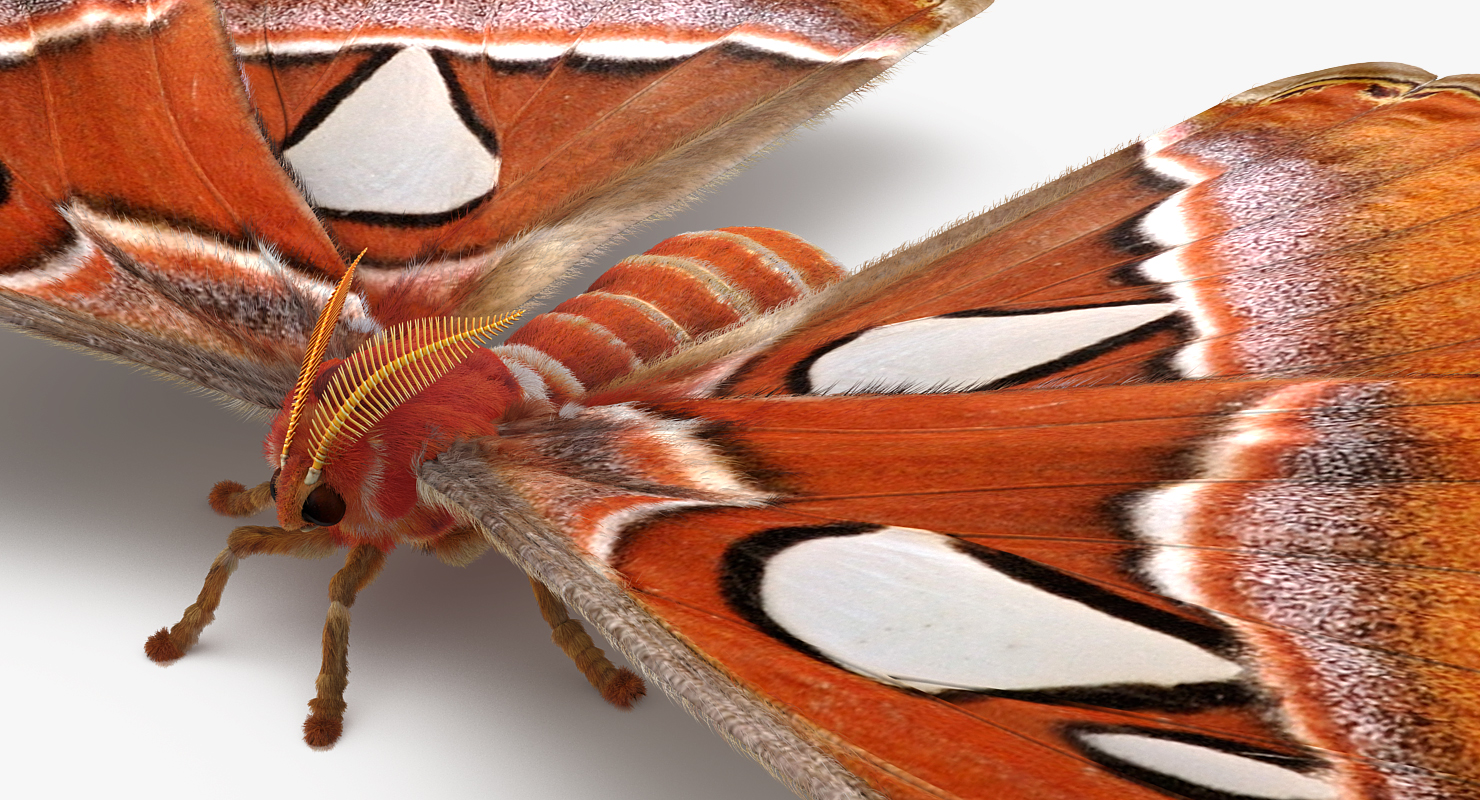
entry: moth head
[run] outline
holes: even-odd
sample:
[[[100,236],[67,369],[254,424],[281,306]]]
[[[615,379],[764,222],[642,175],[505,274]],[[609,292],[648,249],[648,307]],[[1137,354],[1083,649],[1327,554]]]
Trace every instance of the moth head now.
[[[482,345],[505,328],[522,312],[489,318],[433,317],[413,320],[382,330],[341,360],[323,357],[354,274],[352,264],[318,319],[297,381],[267,439],[267,455],[277,468],[270,483],[281,526],[290,530],[348,524],[357,532],[383,530],[417,505],[415,468],[456,439],[492,435],[497,422],[521,394],[508,369]]]

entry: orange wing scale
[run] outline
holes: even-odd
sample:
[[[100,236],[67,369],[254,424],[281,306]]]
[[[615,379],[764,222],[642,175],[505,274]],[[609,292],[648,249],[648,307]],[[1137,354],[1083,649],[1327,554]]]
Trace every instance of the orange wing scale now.
[[[1140,262],[1169,248],[1142,233],[1137,224],[1151,209],[1187,186],[1185,181],[1148,169],[1138,147],[1133,147],[881,261],[871,274],[818,310],[805,331],[748,363],[726,391],[738,395],[787,391],[789,371],[821,344],[867,327],[983,307],[1019,311],[1077,304],[1145,300],[1165,296],[1167,288],[1147,281],[1133,271]],[[1403,94],[1422,83],[1423,74],[1409,68],[1387,71],[1379,77],[1338,79],[1339,75],[1360,75],[1360,68],[1342,68],[1311,80],[1295,78],[1252,91],[1151,139],[1147,146],[1158,163],[1175,162],[1188,174],[1205,180],[1228,173],[1222,182],[1254,181],[1266,159],[1298,154],[1301,141],[1343,124],[1340,135],[1363,143],[1371,134],[1350,128],[1372,112],[1396,104],[1394,114],[1425,115],[1425,109],[1408,109],[1410,103],[1433,104],[1423,90]],[[1100,383],[1145,379],[1149,352],[1164,352],[1170,343],[1164,335],[1138,349],[1119,353],[1111,362],[1097,360],[1052,380]],[[1227,233],[1252,220],[1209,219],[1191,234],[1186,257],[1218,271],[1195,284],[1217,289],[1214,279],[1233,268],[1226,256],[1208,250],[1227,243]],[[1443,101],[1447,117],[1433,119],[1431,125],[1459,128],[1456,115],[1477,113],[1473,102],[1457,108],[1451,99]],[[1178,196],[1178,206],[1193,205],[1219,181],[1189,187]],[[1218,156],[1230,150],[1239,156],[1236,162],[1188,164],[1201,152]],[[1467,185],[1467,166],[1445,164],[1446,182]],[[1427,197],[1449,190],[1442,186],[1414,186],[1407,196]],[[1347,235],[1374,235],[1370,225],[1338,226]],[[1388,199],[1362,198],[1362,206],[1383,214]],[[1405,263],[1415,254],[1439,250],[1405,249]],[[1394,171],[1413,171],[1413,162],[1404,160]],[[1308,156],[1319,163],[1326,157],[1315,151]],[[1230,368],[1221,374],[1241,374],[1249,370]]]
[[[1090,729],[1205,743],[1316,775],[1350,798],[1480,798],[1480,651],[1475,528],[1476,241],[1480,241],[1480,81],[1363,64],[1266,85],[840,281],[831,261],[787,234],[740,228],[676,238],[626,262],[498,348],[533,418],[509,420],[482,448],[481,466],[546,533],[691,650],[875,789],[894,798],[1210,796],[1097,756],[1078,736]],[[570,24],[509,25],[520,5],[469,8],[443,31],[408,31],[367,2],[360,23],[334,26],[319,4],[151,3],[88,2],[86,36],[65,33],[84,7],[36,14],[0,29],[10,49],[0,86],[0,313],[35,332],[101,347],[269,408],[278,405],[343,254],[369,247],[363,299],[348,304],[339,347],[401,318],[518,305],[627,225],[647,218],[886,67],[981,3],[768,3],[727,22],[645,27],[614,6]],[[926,689],[838,661],[757,613],[762,549],[798,531],[866,532],[887,528],[946,536],[952,548],[1047,575],[1120,615],[1242,664],[1249,677],[1163,691]],[[424,49],[456,115],[486,150],[492,188],[457,207],[420,215],[319,207],[289,152],[396,55]],[[944,380],[926,388],[850,383],[838,396],[804,378],[825,354],[902,323],[1020,315],[1139,306],[1170,311],[1037,372],[1019,370],[1008,391]],[[800,9],[817,13],[795,31],[770,24]]]
[[[751,494],[724,494],[675,470],[667,492],[616,489],[574,513],[561,529],[594,560],[619,571],[645,608],[719,668],[775,706],[888,797],[1051,797],[1199,796],[1202,790],[1109,762],[1079,745],[1076,730],[1121,730],[1228,747],[1328,779],[1341,797],[1476,797],[1476,737],[1479,598],[1468,540],[1474,497],[1474,291],[1472,162],[1480,150],[1480,98],[1466,77],[1436,81],[1406,66],[1358,65],[1285,81],[1244,94],[1157,137],[888,258],[785,313],[783,329],[746,327],[592,392],[589,398],[645,417],[620,435],[661,450],[650,432],[687,424],[706,459],[696,471],[731,469]],[[1137,707],[1072,693],[1053,699],[1004,691],[927,693],[889,684],[839,666],[749,615],[735,591],[735,554],[777,530],[909,528],[944,534],[1108,594],[1201,642],[1236,641],[1253,680],[1183,707],[1162,697]],[[1132,303],[1174,305],[1172,322],[1001,391],[794,396],[814,389],[796,378],[821,356],[895,323],[1007,313],[1032,315]],[[559,430],[514,430],[504,453],[552,452]],[[608,405],[592,408],[592,419],[612,420]]]
[[[529,15],[525,8],[492,6],[464,16],[449,11],[447,29],[405,43],[439,49],[439,66],[458,96],[459,109],[495,137],[499,165],[497,187],[462,210],[410,223],[383,215],[331,212],[326,225],[347,252],[368,249],[367,265],[399,270],[405,263],[486,253],[493,245],[606,205],[642,204],[685,170],[702,169],[705,183],[799,120],[811,117],[953,22],[961,3],[877,1],[841,6],[810,3],[728,5],[720,16],[678,14],[664,23],[636,23],[615,6],[588,5],[561,12],[583,17],[578,24]],[[364,22],[341,28],[306,15],[258,16],[245,7],[228,13],[229,28],[246,55],[244,70],[272,141],[286,149],[307,123],[315,123],[391,52],[384,42],[405,37],[367,5]],[[452,295],[426,306],[421,313],[442,313],[467,298]],[[324,40],[342,40],[345,49],[322,53]],[[790,19],[799,26],[793,30],[777,21]]]
[[[31,207],[36,222],[8,227],[9,232],[34,228],[42,236],[29,240],[32,251],[57,244],[58,216],[51,206],[76,201],[100,211],[146,220],[172,221],[240,243],[253,234],[269,233],[280,250],[299,263],[335,274],[342,271],[340,257],[256,128],[223,34],[209,5],[183,0],[167,4],[164,19],[144,29],[120,30],[63,43],[68,57],[27,60],[0,75],[6,97],[32,97],[31,102],[7,102],[0,118],[6,130],[29,131],[29,135],[4,137],[4,162],[17,172],[16,183],[43,198],[48,208]],[[39,39],[37,46],[58,47],[44,40],[45,28],[33,31],[23,23],[6,32],[10,37]],[[7,246],[14,248],[27,239],[7,234]],[[28,263],[24,256],[6,263],[13,267]],[[5,213],[16,213],[16,207],[6,204]]]
[[[1247,704],[1185,712],[1157,711],[1155,719],[1132,712],[1054,705],[970,693],[933,698],[854,675],[786,646],[733,611],[719,567],[734,544],[769,529],[857,522],[932,530],[1020,555],[1202,626],[1211,623],[1203,613],[1151,593],[1122,568],[1142,547],[1107,525],[1104,511],[1131,492],[1175,477],[1178,451],[1211,428],[1208,413],[1257,390],[1254,385],[1230,384],[1213,393],[1205,386],[987,393],[977,395],[711,401],[665,404],[655,410],[716,424],[724,450],[750,459],[747,472],[776,476],[782,498],[775,510],[699,511],[662,517],[628,532],[611,560],[650,610],[729,673],[822,733],[841,759],[891,797],[987,797],[1010,785],[1024,797],[1162,797],[1158,791],[1104,781],[1084,757],[1064,743],[1064,728],[1073,724],[1136,725],[1223,737],[1298,756],[1301,749],[1264,721],[1265,709]],[[1115,409],[1136,409],[1134,418]]]
[[[349,314],[357,320],[334,350],[340,353],[380,326],[436,314],[475,316],[515,310],[611,238],[672,205],[985,4],[985,0],[923,2],[696,4],[633,11],[622,4],[559,3],[534,13],[519,4],[443,3],[436,21],[417,19],[417,6],[340,0],[294,3],[176,0],[145,4],[103,1],[13,11],[0,31],[5,48],[0,113],[0,300],[5,320],[43,335],[104,349],[266,408],[275,408],[315,316],[350,257],[368,247]],[[429,199],[376,184],[376,177],[433,151],[442,141],[376,140],[375,135],[406,120],[372,109],[341,113],[393,58],[418,52],[421,60],[387,81],[418,79],[431,89],[395,97],[456,129],[450,140],[475,140],[493,188],[453,207],[412,211]],[[329,120],[332,136],[349,137],[345,157],[295,162],[293,148]],[[364,153],[383,159],[364,172],[334,169]],[[368,202],[368,209],[336,207],[336,191]],[[433,159],[431,166],[455,177],[469,170]],[[139,320],[139,307],[161,309],[152,319]],[[187,350],[216,363],[204,368]]]

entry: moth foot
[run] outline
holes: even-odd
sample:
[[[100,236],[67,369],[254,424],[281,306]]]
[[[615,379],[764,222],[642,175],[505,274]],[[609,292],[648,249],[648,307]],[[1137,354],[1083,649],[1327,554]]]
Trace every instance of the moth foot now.
[[[248,489],[237,481],[219,481],[211,490],[208,499],[210,507],[218,514],[235,517],[249,517],[271,506],[272,501],[270,481]]]
[[[646,694],[646,688],[643,679],[627,668],[623,667],[617,670],[615,675],[602,687],[601,694],[606,701],[620,709],[630,709],[635,702]]]
[[[186,654],[170,638],[168,629],[162,628],[147,639],[144,648],[147,657],[153,661],[162,665],[171,663]]]
[[[309,746],[318,749],[328,749],[336,743],[342,732],[342,717],[325,715],[316,712],[309,715],[303,724],[304,740]]]

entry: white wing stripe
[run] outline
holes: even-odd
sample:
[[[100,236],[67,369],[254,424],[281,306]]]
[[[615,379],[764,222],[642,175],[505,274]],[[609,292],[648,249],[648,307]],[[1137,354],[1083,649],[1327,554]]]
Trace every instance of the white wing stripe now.
[[[352,43],[357,47],[390,46],[408,46],[441,49],[467,57],[484,57],[494,62],[510,64],[541,64],[568,55],[595,60],[650,63],[680,60],[727,43],[755,52],[806,62],[821,63],[895,59],[909,49],[904,43],[885,38],[845,51],[833,51],[825,47],[784,38],[741,32],[706,39],[672,42],[642,38],[592,36],[573,46],[568,39],[540,41],[490,43],[420,36],[390,35],[356,36]],[[279,56],[320,56],[337,54],[347,46],[345,38],[327,37],[322,39],[307,38],[291,41],[276,41],[269,46],[238,44],[238,52],[242,57]],[[23,42],[16,46],[17,53],[29,57],[32,47]],[[0,49],[0,58],[8,54]]]

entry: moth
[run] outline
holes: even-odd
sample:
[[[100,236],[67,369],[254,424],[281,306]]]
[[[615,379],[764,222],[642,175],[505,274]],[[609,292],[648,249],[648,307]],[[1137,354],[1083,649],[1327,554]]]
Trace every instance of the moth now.
[[[1093,691],[1077,695],[1070,691],[1067,695],[1057,696],[1057,698],[1033,695],[1036,689],[1028,689],[1015,695],[996,685],[991,699],[983,699],[985,695],[979,691],[974,693],[982,696],[950,696],[950,701],[968,705],[968,702],[1009,702],[1009,704],[1023,704],[1030,708],[1049,708],[1046,714],[1058,712],[1074,717],[1082,726],[1084,721],[1083,717],[1074,717],[1074,713],[1063,708],[1071,709],[1080,705],[1100,705],[1101,708],[1109,702],[1117,702],[1120,706],[1117,711],[1125,711],[1126,715],[1137,718],[1154,716],[1146,711],[1153,710],[1157,717],[1170,712],[1175,702],[1191,702],[1194,705],[1177,710],[1180,713],[1191,714],[1193,721],[1205,729],[1219,729],[1224,732],[1224,739],[1219,736],[1186,735],[1185,728],[1174,733],[1138,727],[1137,726],[1125,726],[1125,728],[1107,728],[1102,719],[1098,728],[1091,723],[1091,732],[1083,732],[1084,728],[1076,729],[1080,744],[1089,743],[1085,745],[1089,753],[1069,754],[1069,765],[1079,766],[1083,773],[1083,766],[1098,763],[1088,771],[1092,778],[1081,778],[1089,782],[1088,787],[1100,787],[1103,791],[1114,791],[1116,796],[1128,796],[1132,791],[1141,791],[1139,787],[1158,787],[1146,796],[1166,796],[1166,794],[1187,794],[1202,790],[1204,794],[1212,784],[1204,772],[1191,778],[1202,778],[1205,784],[1196,784],[1196,781],[1184,781],[1184,784],[1191,782],[1192,786],[1172,784],[1165,777],[1180,766],[1197,765],[1199,759],[1211,759],[1215,763],[1252,762],[1243,764],[1243,769],[1230,770],[1235,775],[1283,775],[1295,782],[1294,786],[1309,793],[1320,793],[1320,777],[1323,769],[1329,769],[1330,765],[1297,748],[1288,741],[1279,741],[1279,729],[1276,732],[1258,728],[1259,725],[1274,725],[1266,718],[1270,714],[1270,706],[1249,702],[1248,696],[1239,696],[1240,691],[1250,691],[1245,681],[1228,679],[1228,662],[1239,664],[1240,661],[1224,657],[1224,662],[1204,661],[1200,665],[1217,674],[1218,679],[1202,681],[1212,686],[1203,686],[1202,694],[1179,685],[1159,695],[1152,691],[1136,696],[1125,691],[1102,691],[1096,696]],[[1084,303],[1066,312],[1053,313],[1086,313],[1086,315],[1097,315],[1106,309],[1121,309],[1113,314],[1167,312],[1144,319],[1141,316],[1114,316],[1100,319],[1113,319],[1114,324],[1126,329],[1119,332],[1120,336],[1128,333],[1138,334],[1130,339],[1114,343],[1114,350],[1102,345],[1109,337],[1100,337],[1068,354],[1074,357],[1066,360],[1073,362],[1074,358],[1083,358],[1086,348],[1096,351],[1088,353],[1091,359],[1070,364],[1074,368],[1086,367],[1094,358],[1103,358],[1116,350],[1141,346],[1141,348],[1147,348],[1147,341],[1153,348],[1171,348],[1171,345],[1163,345],[1162,340],[1174,340],[1179,349],[1188,347],[1184,344],[1190,336],[1191,342],[1199,342],[1196,328],[1191,333],[1179,326],[1188,324],[1187,316],[1191,315],[1191,323],[1203,318],[1183,309],[1196,304],[1196,298],[1172,296],[1171,299],[1162,296],[1160,288],[1143,288],[1155,283],[1145,278],[1138,280],[1135,275],[1117,275],[1117,292],[1133,297],[1137,291],[1147,291],[1147,296],[1135,297],[1135,303],[1123,297],[1112,302]],[[801,543],[824,542],[824,546],[830,546],[837,541],[847,546],[858,541],[873,541],[873,543],[884,543],[884,547],[901,550],[908,555],[914,546],[916,556],[940,556],[946,568],[956,568],[955,553],[948,551],[944,554],[930,550],[942,541],[924,536],[921,528],[912,528],[910,531],[900,531],[897,526],[877,529],[867,528],[867,523],[800,526],[772,526],[767,529],[773,540],[761,541],[762,546],[777,550],[776,537],[787,547],[781,547],[781,554],[801,549]],[[1292,90],[1296,86],[1305,86],[1298,90],[1289,102],[1295,102],[1295,98],[1310,99],[1312,96],[1335,96],[1350,95],[1349,101],[1361,104],[1382,104],[1382,102],[1399,102],[1397,99],[1412,95],[1413,103],[1428,99],[1424,92],[1393,89],[1422,81],[1421,75],[1395,68],[1379,68],[1379,70],[1337,72],[1317,82],[1316,86],[1310,86],[1311,80],[1295,81],[1294,84],[1286,84],[1285,90]],[[895,384],[895,386],[879,386],[870,382],[874,378],[852,379],[846,369],[840,373],[835,369],[838,355],[829,356],[829,353],[842,353],[843,356],[852,350],[869,347],[869,337],[883,336],[865,332],[843,343],[844,336],[830,340],[826,352],[812,352],[810,358],[814,359],[801,374],[803,381],[812,382],[823,379],[832,380],[833,383],[811,393],[821,393],[821,395],[838,395],[840,391],[842,396],[836,396],[836,402],[863,402],[867,398],[851,398],[851,392],[862,392],[871,395],[882,389],[892,389],[887,393],[891,402],[918,401],[918,396],[899,397],[902,388],[904,395],[918,395],[918,386],[900,378],[900,373],[907,373],[907,365],[894,365],[894,379],[901,384]],[[882,674],[878,667],[858,663],[835,649],[833,651],[811,653],[813,660],[822,664],[832,664],[834,669],[839,664],[851,665],[850,670],[844,670],[853,675],[847,679],[856,681],[861,674],[868,674],[875,683],[887,683],[889,696],[908,695],[918,699],[918,694],[934,694],[939,697],[942,686],[940,677],[935,676],[935,680],[926,680],[931,676],[921,676],[921,674]],[[1046,796],[1046,791],[1066,791],[1077,772],[1069,766],[1055,765],[1052,760],[1018,754],[1018,761],[1009,752],[998,757],[1000,763],[1025,771],[1040,781],[1052,783],[1052,788],[1043,787],[1041,791],[1025,787],[1020,781],[1011,784],[1023,787],[1024,796]],[[1365,424],[1370,424],[1370,420],[1353,420],[1353,412],[1383,407],[1381,403],[1361,396],[1348,396],[1348,398],[1338,398],[1338,402],[1328,415],[1317,420],[1340,435],[1354,435],[1369,432],[1370,427],[1363,427]],[[993,569],[1000,574],[1015,574],[1025,586],[1043,587],[1048,586],[1063,590],[1067,581],[1061,568],[1056,577],[1044,578],[1037,574],[1037,580],[1027,580],[1026,569],[1033,569],[1011,558],[1011,549],[1005,546],[999,547],[998,552],[1006,554],[999,556]],[[1162,228],[1149,228],[1141,224],[1124,226],[1116,229],[1116,237],[1109,238],[1109,243],[1121,251],[1133,251],[1159,243],[1165,245],[1167,239],[1147,242],[1151,234],[1147,234],[1147,230],[1157,235],[1165,234]],[[1153,510],[1157,503],[1167,505],[1177,498],[1178,492],[1192,491],[1188,482],[1157,481],[1157,488],[1149,488],[1138,494],[1140,506],[1130,506],[1132,511],[1139,509],[1148,516],[1147,508]],[[1164,191],[1167,197],[1191,197],[1182,193],[1183,189],[1167,184],[1181,175],[1177,174],[1178,167],[1188,167],[1183,161],[1166,160],[1155,174],[1160,174],[1162,181],[1139,178],[1136,187],[1148,192]],[[994,320],[1014,316],[1012,313],[1003,313],[1003,309],[995,308],[992,313],[983,313],[981,309],[967,309],[975,313],[958,313],[958,316],[941,316],[939,312],[925,317],[933,321],[925,324],[944,324],[944,325],[992,325]],[[1103,624],[1104,609],[1114,604],[1099,596],[1097,602],[1083,602],[1087,596],[1095,593],[1079,583],[1073,591],[1063,591],[1064,594],[1077,594],[1080,606],[1100,610],[1100,617],[1089,614],[1088,621],[1074,623],[1071,631],[1094,631],[1098,633],[1097,623]],[[1156,382],[1157,389],[1165,389],[1155,393],[1162,398],[1170,399],[1177,397],[1177,384],[1166,386],[1165,375],[1149,374],[1129,379],[1109,380],[1096,383],[1131,383],[1127,390],[1146,382],[1149,385]],[[1226,642],[1209,645],[1208,639],[1217,639],[1218,633],[1188,633],[1185,626],[1178,628],[1178,635],[1173,638],[1183,641],[1202,639],[1202,645],[1199,648],[1202,652],[1215,652],[1231,647]],[[1252,726],[1242,734],[1248,736],[1234,743],[1237,747],[1230,747],[1227,731],[1219,727],[1228,725],[1228,714],[1234,713],[1230,709],[1248,711],[1245,717],[1233,717],[1241,720],[1240,725]],[[1258,441],[1259,421],[1261,418],[1269,418],[1260,415],[1273,413],[1264,407],[1256,407],[1250,412],[1247,408],[1239,413],[1246,414],[1242,421],[1255,420],[1240,429],[1247,434],[1246,439]],[[1119,759],[1112,752],[1116,742],[1136,741],[1152,749],[1136,751],[1133,746],[1127,763],[1125,753]],[[888,792],[906,797],[910,788],[889,784],[888,779],[875,776],[876,785],[886,784]],[[1218,401],[1217,409],[1205,412],[1209,417],[1234,413],[1229,410],[1231,402],[1228,402],[1226,397]],[[767,631],[774,640],[799,639],[791,630],[777,623],[777,626],[784,629],[779,631]],[[1368,472],[1369,478],[1375,475],[1378,481],[1403,482],[1403,476],[1392,473]],[[1448,95],[1464,95],[1464,87],[1457,85],[1436,94],[1439,99],[1447,99]],[[824,557],[824,563],[849,563],[850,553],[845,549],[841,556]],[[1447,796],[1462,796],[1462,783],[1457,789],[1444,783],[1439,791]],[[1233,385],[1233,387],[1223,386],[1228,392],[1249,392],[1252,383],[1242,382]],[[1304,459],[1317,462],[1314,465],[1319,470],[1324,456],[1318,448]],[[1101,387],[1105,391],[1097,394],[1097,405],[1106,404],[1107,391],[1120,390],[1112,386]],[[931,412],[928,417],[934,423],[949,414],[949,408]],[[1141,581],[1152,580],[1154,571],[1150,578],[1137,572],[1122,563],[1116,566],[1139,577]],[[1218,388],[1218,383],[1199,384],[1197,391],[1201,394]],[[1187,610],[1173,603],[1169,615],[1183,614],[1183,618],[1187,618]],[[773,617],[777,615],[767,610],[767,600],[761,599],[761,617]],[[1027,390],[1022,387],[1025,382],[1022,376],[1003,376],[1018,384],[1018,390]],[[1140,617],[1131,612],[1124,612],[1132,620],[1146,621],[1146,612],[1140,612]],[[668,517],[651,522],[647,529],[672,522]],[[1233,784],[1239,789],[1239,794],[1249,794],[1251,784]],[[1071,390],[1049,384],[1042,392],[1056,392],[1063,389],[1065,393]],[[1040,358],[1039,364],[1059,360],[1062,365],[1066,356],[1058,356],[1058,358]],[[716,413],[704,414],[703,419],[712,423],[719,421]],[[1120,578],[1121,586],[1141,586],[1128,578]],[[907,321],[900,328],[891,328],[896,333],[909,333]],[[965,694],[971,694],[969,690],[960,686],[946,687],[955,692],[965,692]],[[1179,219],[1172,211],[1162,210],[1163,218]],[[1231,443],[1230,448],[1239,445],[1237,436],[1225,436]],[[1380,769],[1369,769],[1369,772],[1377,772],[1380,778],[1392,778]],[[847,422],[857,424],[861,417],[850,413]],[[811,427],[804,427],[804,430],[813,430],[814,433],[822,427],[808,420]],[[776,553],[764,553],[756,558],[769,561]],[[1296,781],[1299,778],[1310,778],[1313,779],[1315,786]],[[927,462],[922,458],[905,462],[916,466]],[[1125,401],[1111,402],[1111,407],[1122,407],[1122,405],[1140,405],[1140,404],[1126,404]],[[1191,126],[1193,130],[1183,130],[1184,138],[1190,138],[1197,125]],[[1174,262],[1175,259],[1161,259],[1160,268],[1166,268],[1169,262]],[[1384,186],[1388,184],[1378,179],[1366,186]],[[1140,707],[1125,708],[1126,702],[1141,702]],[[785,452],[779,448],[756,448],[768,452]],[[988,785],[966,775],[972,785]],[[744,606],[744,601],[731,599],[731,606]],[[741,447],[732,441],[724,445],[732,450]],[[1102,784],[1108,775],[1121,781]],[[1032,446],[1032,451],[1047,450],[1042,444]],[[1268,90],[1267,96],[1280,96],[1279,90]],[[1163,620],[1163,627],[1177,628],[1177,624],[1168,623],[1168,621]],[[1371,387],[1372,383],[1353,383],[1351,386]],[[1054,556],[1042,556],[1043,562],[1054,562]],[[1372,371],[1363,371],[1363,380],[1373,376]],[[981,575],[968,569],[972,581]],[[1336,451],[1338,455],[1351,455],[1352,450]],[[953,617],[943,608],[943,621]],[[1310,387],[1313,383],[1292,384],[1294,387]],[[1050,376],[1033,376],[1033,380],[1048,380]],[[724,438],[724,433],[710,433],[716,439]],[[1178,651],[1177,645],[1172,646],[1171,652],[1187,652],[1185,648]],[[1209,316],[1208,308],[1199,308],[1203,316]],[[1067,437],[1069,430],[1058,429],[1059,434]],[[1153,253],[1132,253],[1136,256],[1153,256]],[[1049,312],[1038,311],[1045,319],[1052,315]],[[1422,442],[1401,442],[1406,445],[1421,445]],[[1253,739],[1263,746],[1257,747],[1248,743]],[[1212,436],[1221,430],[1216,426],[1208,436]],[[1177,365],[1172,365],[1172,367],[1162,367],[1162,365],[1157,365],[1157,368],[1188,368],[1188,367],[1177,367]],[[1079,552],[1093,549],[1085,543],[1078,543],[1086,545]],[[1162,568],[1163,572],[1175,572],[1175,568]],[[1006,396],[1003,385],[995,388]],[[879,350],[863,350],[884,356]],[[869,307],[876,310],[878,303],[870,303]],[[1433,772],[1454,772],[1444,768]],[[791,647],[797,649],[796,642],[788,642]],[[1166,308],[1166,305],[1177,306],[1177,310]],[[891,479],[888,483],[894,486],[898,481]],[[1076,417],[1074,420],[1083,423],[1083,417]],[[866,549],[873,546],[864,546],[863,554],[870,551]],[[962,436],[962,432],[953,436],[952,441],[956,441],[956,436]],[[1240,105],[1228,106],[1228,108],[1242,108]],[[1151,395],[1138,395],[1137,400]],[[961,281],[961,284],[969,285],[971,281]],[[952,399],[959,399],[959,395],[950,395]],[[1063,514],[1063,507],[1054,510]],[[1160,742],[1161,751],[1154,750]],[[1148,363],[1152,360],[1141,353]],[[836,384],[841,383],[842,389],[836,389]],[[978,395],[978,392],[968,392],[968,395]],[[777,476],[770,476],[773,481],[778,481]],[[679,500],[694,500],[694,498],[679,498]],[[808,636],[815,636],[813,631],[808,631]],[[1067,398],[1070,395],[1060,395],[1058,398]],[[736,454],[736,461],[744,461]],[[1033,676],[1035,680],[1042,680],[1042,677]],[[947,772],[958,772],[956,769],[949,769]],[[789,388],[795,393],[796,385]],[[1125,506],[1117,506],[1120,510],[1125,510]],[[1094,753],[1101,757],[1095,761]],[[1034,316],[1018,313],[1017,316]],[[1196,717],[1199,713],[1208,718]],[[1440,780],[1450,776],[1440,775]],[[1175,132],[1168,139],[1175,139]],[[829,451],[823,450],[821,454],[826,455]],[[1137,772],[1137,765],[1140,765],[1141,772]],[[1405,775],[1405,778],[1412,779],[1412,775]],[[875,330],[884,331],[885,328],[875,328]],[[1158,662],[1162,654],[1156,654]],[[1381,426],[1378,427],[1378,433],[1382,433]],[[730,423],[742,428],[739,423]],[[1387,439],[1378,439],[1379,442],[1385,442]],[[897,673],[898,670],[889,670],[891,673]],[[1063,729],[1056,732],[1064,735]],[[1168,206],[1168,209],[1175,209],[1175,206]],[[755,615],[755,608],[749,610]],[[1101,552],[1100,559],[1106,558]],[[1171,172],[1171,177],[1163,173]],[[1037,395],[1037,399],[1047,395]],[[804,561],[804,569],[809,567]],[[1268,736],[1267,740],[1258,736]],[[1147,746],[1144,742],[1154,742]],[[1148,770],[1148,766],[1158,767]],[[1283,792],[1290,787],[1282,787]],[[987,392],[980,392],[980,395],[986,395]],[[1094,438],[1095,443],[1102,439]],[[1351,78],[1360,78],[1360,80],[1351,80]],[[1079,195],[1079,197],[1088,197],[1088,195]],[[1128,220],[1136,214],[1126,217]],[[932,275],[938,275],[938,272],[932,272]],[[969,288],[963,288],[963,291],[969,291]],[[972,336],[981,336],[975,332]],[[1103,513],[1103,509],[1094,509]],[[847,583],[847,581],[838,581],[838,583]],[[808,622],[804,619],[800,625]],[[1248,660],[1248,654],[1242,654]],[[1260,772],[1259,767],[1266,767]],[[1350,458],[1347,458],[1347,463],[1350,464]],[[1027,323],[1034,319],[1026,319]],[[847,359],[843,363],[847,367]],[[735,503],[743,507],[743,503]],[[1187,695],[1191,695],[1191,699],[1187,699]],[[1271,744],[1280,746],[1270,747]],[[1162,234],[1156,234],[1157,231],[1162,232]],[[861,407],[850,407],[850,408],[861,408]],[[824,674],[835,674],[835,673],[824,673]],[[839,379],[839,374],[841,374],[841,379]],[[1023,444],[1023,442],[1018,442],[1018,444]],[[1336,458],[1336,460],[1341,460],[1341,458]],[[781,605],[786,605],[786,603],[781,603]]]

